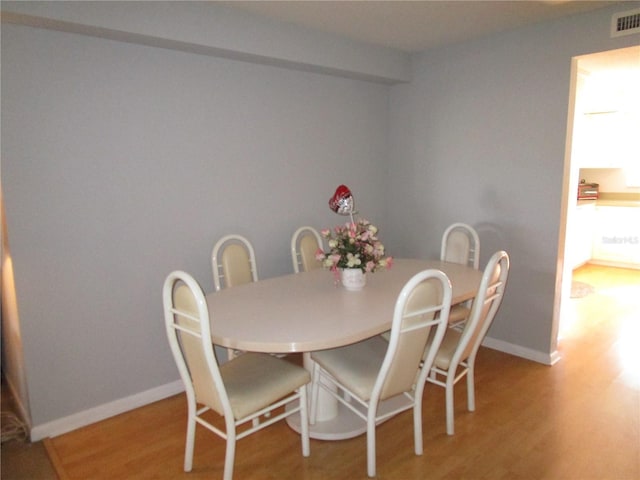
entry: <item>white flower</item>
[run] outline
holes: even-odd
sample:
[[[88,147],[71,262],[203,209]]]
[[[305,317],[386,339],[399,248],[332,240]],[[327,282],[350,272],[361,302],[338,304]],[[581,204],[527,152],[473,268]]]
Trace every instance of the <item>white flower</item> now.
[[[329,229],[321,229],[321,236],[327,240],[329,251],[319,250],[315,258],[322,262],[323,267],[335,270],[339,268],[357,268],[365,272],[374,272],[381,268],[390,268],[392,264],[392,257],[384,257],[385,248],[375,235],[379,229],[366,220],[361,219],[354,223],[348,223],[336,226],[333,230]]]

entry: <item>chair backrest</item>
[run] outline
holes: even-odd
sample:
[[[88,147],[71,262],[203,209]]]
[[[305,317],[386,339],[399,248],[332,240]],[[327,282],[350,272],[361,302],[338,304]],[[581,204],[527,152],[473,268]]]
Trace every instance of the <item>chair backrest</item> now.
[[[477,294],[473,300],[471,311],[462,331],[459,343],[452,357],[451,364],[456,365],[468,359],[474,359],[480,345],[490,326],[501,303],[506,285],[509,269],[509,255],[504,251],[498,251],[491,258],[486,265]]]
[[[322,263],[315,259],[316,252],[322,247],[322,239],[319,233],[313,227],[303,226],[296,230],[293,235],[291,241],[291,253],[294,272],[307,271],[322,267]]]
[[[210,322],[207,304],[201,287],[193,277],[183,271],[173,271],[165,280],[163,291],[163,299],[166,330],[170,347],[189,398],[189,405],[204,404],[222,415],[233,415],[214,351],[210,333]]]
[[[476,269],[479,269],[480,245],[479,238],[477,233],[473,227],[464,223],[454,223],[447,228],[443,234],[441,246],[441,260],[470,266]]]
[[[396,301],[389,339],[389,345],[372,393],[371,402],[387,399],[400,393],[411,391],[413,384],[423,385],[444,335],[447,325],[452,293],[449,279],[441,270],[424,270],[417,274],[406,283]],[[425,358],[422,370],[420,367],[430,335],[433,339],[430,350]],[[415,375],[420,371],[418,381]]]
[[[226,288],[257,281],[258,277],[257,268],[254,250],[250,242],[243,236],[233,234],[222,237],[214,246],[212,252],[212,267],[214,280],[214,284],[216,291]]]

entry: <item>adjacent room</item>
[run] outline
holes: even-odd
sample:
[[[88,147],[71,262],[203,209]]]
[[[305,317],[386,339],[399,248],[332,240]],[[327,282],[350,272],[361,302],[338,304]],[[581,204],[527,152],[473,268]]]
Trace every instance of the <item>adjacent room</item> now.
[[[640,211],[637,149],[622,160],[583,141],[620,129],[609,106],[581,103],[584,84],[603,52],[626,52],[627,58],[640,57],[640,31],[617,31],[613,19],[640,16],[640,2],[19,2],[3,1],[1,41],[2,358],[3,390],[9,390],[30,441],[57,441],[58,452],[71,452],[87,439],[68,436],[94,428],[88,438],[98,438],[104,421],[119,421],[141,408],[170,404],[160,415],[181,414],[172,429],[171,466],[182,473],[186,416],[185,387],[166,338],[163,284],[172,271],[188,272],[210,301],[212,326],[218,310],[221,325],[248,304],[213,307],[212,296],[224,290],[215,275],[214,243],[231,233],[250,241],[254,284],[277,284],[318,258],[292,265],[292,235],[302,226],[312,226],[327,246],[326,230],[365,218],[360,235],[380,238],[385,250],[361,265],[367,277],[350,297],[381,292],[375,300],[390,306],[415,269],[438,266],[444,230],[456,222],[471,226],[481,245],[474,272],[442,268],[452,281],[452,305],[472,308],[484,269],[508,270],[508,285],[480,348],[477,373],[479,424],[469,424],[464,381],[456,387],[455,436],[445,420],[445,393],[427,380],[424,411],[425,457],[433,464],[448,447],[492,428],[492,401],[518,405],[533,418],[562,416],[550,399],[581,358],[572,324],[607,289],[619,268],[633,297],[640,258],[634,220],[621,221],[623,233],[593,235],[594,221],[581,221],[584,210],[621,208],[634,219]],[[357,438],[331,443],[312,431],[310,457],[299,454],[301,435],[292,435],[281,447],[296,453],[295,462],[279,471],[283,476],[326,479],[322,456],[335,459],[341,443],[354,461],[332,477],[372,474],[362,431]],[[403,434],[397,456],[378,448],[378,476],[423,475],[427,466],[415,459],[410,412],[383,424],[391,439]],[[300,354],[292,363],[309,368],[311,356],[336,345],[322,338],[334,318],[329,315],[298,331],[299,338],[261,350],[276,365],[288,360],[282,353]],[[550,459],[542,444],[557,441],[565,454],[575,436],[553,438],[553,425],[541,426],[535,441],[508,421],[503,422],[542,459]],[[223,453],[204,461],[203,443],[224,444],[199,432],[193,468],[208,478],[222,477]],[[231,359],[257,345],[212,328],[216,357]],[[519,397],[486,394],[507,389],[500,379],[501,364],[509,382],[526,370],[535,402],[525,405]],[[281,302],[271,303],[273,319],[297,292],[319,316],[321,300],[303,296],[301,282],[283,283]],[[338,268],[356,268],[328,255],[314,276],[325,275],[333,299]],[[264,433],[272,444],[295,429],[283,424],[244,440],[257,459],[261,457],[258,438]],[[350,322],[339,333],[355,342],[384,329]],[[634,478],[640,467],[627,449],[617,478]],[[624,390],[630,419],[639,419],[637,386]],[[567,474],[564,464],[535,472],[537,479]],[[250,478],[244,450],[236,458],[237,478]],[[424,6],[448,28],[425,28]],[[471,475],[460,464],[450,470],[441,462],[437,475]],[[528,474],[507,460],[503,477]],[[638,437],[616,421],[628,445],[637,445]],[[295,330],[276,322],[270,324],[285,338]],[[623,238],[626,261],[616,257],[617,237]],[[584,376],[569,383],[585,394]],[[579,423],[573,418],[557,423],[568,429]],[[572,292],[572,280],[592,287]],[[577,471],[590,472],[587,454]],[[482,467],[485,476],[497,476],[488,463]],[[627,319],[627,304],[613,310]],[[638,109],[625,116],[636,126]],[[493,436],[494,447],[509,433]],[[591,242],[587,256],[584,227]],[[402,428],[388,426],[402,417]],[[597,405],[591,396],[583,404]]]

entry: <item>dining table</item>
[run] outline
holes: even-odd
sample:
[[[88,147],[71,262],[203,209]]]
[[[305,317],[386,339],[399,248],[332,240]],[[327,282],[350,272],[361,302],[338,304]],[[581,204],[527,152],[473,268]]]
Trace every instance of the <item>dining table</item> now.
[[[396,300],[405,283],[418,272],[430,269],[442,270],[448,277],[452,286],[452,305],[474,298],[481,281],[482,272],[464,265],[436,260],[412,259],[394,259],[392,267],[367,274],[366,286],[358,292],[344,289],[334,271],[320,269],[278,276],[206,294],[210,316],[212,341],[215,345],[236,350],[269,353],[303,353],[305,368],[312,369],[309,352],[339,347],[358,342],[390,330]],[[336,440],[354,437],[366,432],[366,423],[321,389],[316,422],[310,429],[310,436],[317,439]],[[300,431],[299,417],[290,416],[287,423],[296,431]]]

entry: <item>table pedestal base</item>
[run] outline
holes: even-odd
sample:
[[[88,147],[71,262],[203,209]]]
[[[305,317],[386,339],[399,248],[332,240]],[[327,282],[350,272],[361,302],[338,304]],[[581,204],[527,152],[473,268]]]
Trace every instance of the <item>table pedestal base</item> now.
[[[315,425],[310,425],[310,437],[315,439],[324,440],[339,440],[351,438],[358,436],[366,432],[366,422],[352,412],[346,407],[339,403],[337,415],[331,419],[323,421],[317,421]],[[289,416],[286,420],[289,426],[295,431],[301,433],[300,424],[300,416],[297,414]]]
[[[338,402],[337,416],[323,421],[317,421],[314,425],[310,425],[310,437],[314,439],[334,441],[353,438],[366,433],[366,421],[358,416],[342,403]],[[379,414],[392,411],[410,403],[409,399],[403,395],[399,395],[380,403],[378,410]],[[299,414],[288,416],[286,421],[293,430],[300,433],[300,418]],[[366,415],[366,410],[360,405],[355,402],[351,404]],[[392,418],[391,416],[384,420]]]

